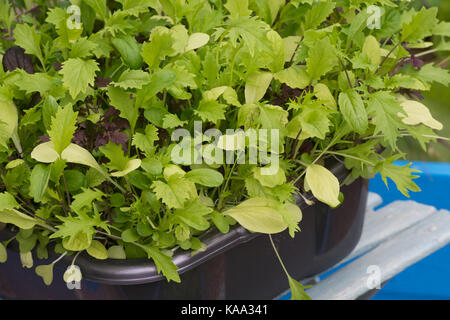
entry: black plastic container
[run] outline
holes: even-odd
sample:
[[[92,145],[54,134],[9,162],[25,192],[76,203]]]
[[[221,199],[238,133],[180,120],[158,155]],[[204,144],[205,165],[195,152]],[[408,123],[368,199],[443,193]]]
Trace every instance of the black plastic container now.
[[[288,288],[287,280],[266,235],[250,233],[240,227],[236,227],[227,234],[222,234],[215,230],[208,231],[201,240],[207,245],[207,250],[193,256],[188,252],[181,252],[175,255],[174,261],[180,269],[181,283],[168,282],[158,274],[154,264],[148,259],[98,261],[86,255],[80,255],[76,262],[82,271],[84,277],[80,290],[70,290],[61,278],[70,261],[71,257],[55,265],[54,283],[48,288],[32,269],[23,269],[17,252],[8,250],[8,262],[0,265],[0,296],[6,298],[29,299],[272,299]],[[298,204],[302,209],[303,219],[300,225],[302,231],[297,233],[293,240],[287,231],[273,236],[274,241],[291,275],[299,280],[313,276],[330,268],[348,255],[357,244],[361,234],[368,192],[368,180],[359,179],[350,185],[342,188],[345,200],[341,206],[333,210],[320,202],[309,208],[299,197]],[[347,173],[343,165],[337,165],[332,170],[342,181]],[[6,231],[0,231],[0,240],[8,238]],[[36,264],[46,264],[40,261]]]

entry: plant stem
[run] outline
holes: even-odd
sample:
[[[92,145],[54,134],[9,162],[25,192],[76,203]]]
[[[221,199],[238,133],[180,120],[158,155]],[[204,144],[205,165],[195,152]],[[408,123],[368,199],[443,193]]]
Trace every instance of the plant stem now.
[[[400,44],[401,43],[399,43],[395,45],[389,52],[380,64],[376,71],[375,72],[375,76],[381,68],[388,59],[390,56],[394,51]]]
[[[274,243],[271,235],[269,233],[269,238],[274,251],[284,271],[287,276],[290,277],[290,276],[282,260],[276,247]]]

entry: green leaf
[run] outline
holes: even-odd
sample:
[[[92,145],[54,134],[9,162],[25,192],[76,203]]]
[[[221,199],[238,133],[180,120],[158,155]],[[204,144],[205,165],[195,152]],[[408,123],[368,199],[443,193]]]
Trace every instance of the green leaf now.
[[[92,8],[95,12],[102,20],[106,20],[106,19],[108,16],[109,11],[107,8],[107,1],[103,0],[83,0],[86,4]]]
[[[40,45],[41,45],[41,35],[36,33],[35,28],[26,24],[17,24],[14,32],[14,36],[16,40],[15,43],[24,49],[26,53],[36,56],[40,61],[42,64],[44,60],[42,53]]]
[[[307,60],[306,58],[307,67],[307,71],[309,75],[311,81],[319,80],[323,76],[332,70],[336,66],[338,62],[335,47],[331,44],[330,39],[327,37],[320,40],[316,41],[313,47],[309,51]]]
[[[286,181],[286,177],[283,169],[279,168],[278,169],[275,173],[271,175],[263,174],[263,168],[259,167],[254,169],[253,174],[254,178],[260,182],[262,186],[272,188],[278,185],[284,184]]]
[[[343,116],[345,120],[350,126],[353,130],[357,132],[362,134],[367,130],[368,126],[368,117],[367,112],[365,108],[364,103],[360,95],[354,90],[349,90],[340,93],[339,98],[339,106]]]
[[[113,85],[121,88],[125,90],[132,89],[142,89],[142,87],[149,83],[151,78],[149,74],[150,73],[145,72],[141,70],[125,70],[121,75],[118,81],[119,82],[112,82]]]
[[[142,68],[143,60],[141,54],[141,47],[133,36],[130,35],[118,37],[111,39],[111,42],[114,46],[119,52],[121,56],[124,61],[130,68],[138,70]]]
[[[195,50],[204,46],[209,42],[210,38],[208,34],[202,33],[194,33],[188,38],[188,43],[185,49],[186,52],[191,50]]]
[[[110,175],[116,177],[120,177],[124,176],[133,171],[137,169],[141,166],[141,159],[129,159],[125,154],[123,150],[121,145],[119,145],[109,142],[108,144],[99,148],[100,150],[110,161],[107,165],[111,170],[118,170]]]
[[[291,300],[311,300],[311,298],[306,294],[305,289],[309,287],[304,286],[294,279],[292,277],[288,276],[289,284],[291,291]]]
[[[31,252],[27,252],[25,253],[20,253],[20,258],[23,268],[27,268],[30,269],[32,268],[34,263],[33,261],[33,257]]]
[[[88,189],[82,188],[82,192],[74,196],[74,201],[72,202],[71,207],[75,212],[79,213],[81,209],[85,208],[86,207],[91,207],[94,201],[98,200],[99,202],[103,197],[107,197],[104,193],[97,189]]]
[[[396,145],[396,141],[399,135],[398,130],[403,127],[399,114],[404,113],[399,103],[393,95],[387,92],[383,92],[379,91],[371,95],[368,104],[369,114],[374,115],[373,120],[376,126],[374,133],[374,135],[381,133],[384,135],[384,140],[394,149]]]
[[[222,104],[217,101],[208,100],[201,100],[199,106],[196,110],[193,111],[204,121],[209,121],[213,123],[217,123],[221,120],[225,120],[225,113],[227,106],[227,105]]]
[[[234,19],[240,17],[250,16],[252,12],[252,11],[247,8],[249,4],[248,0],[227,0],[226,4],[224,6],[229,12],[233,20]]]
[[[377,165],[376,169],[380,172],[381,176],[387,187],[388,187],[387,177],[388,178],[392,179],[396,185],[398,190],[407,197],[409,197],[409,191],[416,192],[420,192],[421,190],[413,180],[420,177],[417,175],[413,175],[413,173],[421,173],[421,171],[414,169],[410,169],[411,163],[407,165],[403,166],[398,166],[392,163],[404,155],[399,154],[386,159],[384,161]]]
[[[50,177],[51,171],[51,167],[40,164],[37,164],[33,169],[30,179],[30,194],[34,199],[35,202],[41,202],[44,196],[47,189]]]
[[[171,279],[172,280],[180,284],[181,280],[177,272],[177,268],[175,264],[171,261],[171,259],[156,248],[147,246],[143,246],[143,248],[147,253],[149,258],[150,258],[154,261],[159,273],[162,272],[170,283]]]
[[[187,225],[191,227],[200,231],[206,231],[210,226],[208,220],[204,217],[214,210],[202,204],[197,200],[189,201],[185,204],[184,208],[175,210],[174,218],[180,220]]]
[[[74,134],[76,130],[77,114],[69,104],[64,108],[59,108],[56,114],[52,119],[51,128],[48,132],[50,139],[53,144],[54,150],[60,155],[70,144]]]
[[[124,249],[123,246],[118,246],[111,246],[108,250],[108,258],[111,259],[115,259],[122,260],[126,259],[126,254]]]
[[[243,202],[240,204],[224,212],[224,214],[232,217],[241,225],[248,230],[254,232],[258,232],[268,234],[274,234],[279,233],[287,229],[289,227],[284,220],[282,214],[278,211],[279,203],[273,200],[261,198],[253,198]]]
[[[430,9],[423,8],[414,16],[410,22],[403,25],[402,27],[401,42],[414,42],[422,39],[428,36],[432,35],[432,31],[436,26],[438,21],[436,17],[439,8],[435,7],[428,8]]]
[[[33,218],[18,211],[13,209],[12,210],[6,209],[1,211],[0,212],[0,222],[3,223],[8,223],[13,224],[20,228],[25,230],[32,229],[37,223],[37,221]]]
[[[53,273],[54,263],[47,265],[41,265],[36,267],[35,270],[36,274],[41,277],[46,285],[49,286],[52,284],[53,280]]]
[[[63,223],[55,227],[59,230],[50,236],[51,239],[59,238],[63,238],[63,246],[66,250],[75,251],[80,251],[85,250],[91,246],[93,236],[96,232],[96,228],[101,228],[109,232],[107,222],[102,221],[99,214],[94,213],[93,218],[79,211],[78,216],[58,217]]]
[[[263,98],[266,93],[269,86],[273,78],[273,74],[266,72],[257,72],[250,75],[247,79],[245,90],[245,96],[247,105],[248,104],[259,102]]]
[[[445,86],[448,86],[450,83],[450,71],[448,70],[437,67],[434,67],[432,63],[424,65],[417,74],[417,77],[421,80],[428,82],[436,82],[440,83]]]
[[[7,260],[7,251],[5,246],[0,242],[0,263],[5,263]]]
[[[191,171],[187,172],[184,178],[198,184],[208,187],[218,187],[222,184],[224,180],[223,175],[219,172],[215,170],[206,168],[202,169],[195,169]]]
[[[136,230],[134,228],[131,228],[124,230],[121,235],[121,239],[122,238],[124,242],[126,242],[130,243],[138,241],[140,237]]]
[[[171,176],[166,183],[159,181],[154,181],[152,187],[158,199],[162,200],[169,208],[183,208],[185,201],[194,197],[196,192],[194,183],[184,178],[177,176]]]
[[[78,58],[72,58],[64,62],[62,68],[59,73],[63,76],[63,81],[64,85],[69,91],[71,96],[75,99],[79,93],[85,93],[87,90],[89,85],[93,86],[96,72],[100,70],[96,61],[91,59],[85,60]]]
[[[136,124],[139,115],[138,110],[135,105],[135,100],[130,92],[128,92],[120,88],[109,86],[108,89],[108,96],[110,99],[110,104],[120,111],[121,116],[129,121],[131,127],[134,128]]]
[[[338,206],[340,203],[339,199],[340,185],[338,179],[329,170],[322,166],[317,164],[313,164],[308,166],[306,170],[305,183],[305,190],[311,190],[315,198],[333,208]]]
[[[104,245],[100,242],[96,240],[93,240],[91,243],[90,247],[86,249],[87,253],[93,257],[100,260],[104,260],[108,258],[108,252]]]
[[[214,211],[211,215],[211,220],[212,220],[214,224],[221,233],[225,234],[229,232],[230,226],[229,222],[223,214],[216,211]]]
[[[335,4],[331,2],[321,2],[313,5],[311,10],[309,10],[305,16],[305,21],[304,30],[312,29],[317,27],[318,26],[332,13],[334,8],[335,8]]]
[[[362,51],[364,53],[368,56],[372,64],[377,65],[381,64],[381,55],[380,44],[378,40],[373,36],[369,35],[371,36],[366,37],[366,39],[363,46]]]
[[[19,207],[19,205],[15,199],[14,196],[7,192],[2,192],[4,193],[0,193],[0,211],[2,211],[6,209],[14,209]]]
[[[173,35],[168,28],[158,26],[152,30],[150,38],[150,42],[145,42],[142,47],[142,51],[141,53],[144,60],[148,65],[150,69],[154,69],[158,67],[163,59],[175,52],[173,48],[174,40]]]
[[[155,146],[155,142],[159,140],[158,131],[157,127],[151,124],[150,124],[146,126],[145,130],[145,134],[140,133],[136,133],[133,137],[133,145],[146,154],[147,157],[149,157],[153,154],[154,154],[156,148]]]
[[[291,67],[283,70],[275,74],[274,77],[277,80],[287,85],[292,88],[296,88],[303,89],[308,86],[311,80],[306,70],[306,66],[299,66],[295,65]]]

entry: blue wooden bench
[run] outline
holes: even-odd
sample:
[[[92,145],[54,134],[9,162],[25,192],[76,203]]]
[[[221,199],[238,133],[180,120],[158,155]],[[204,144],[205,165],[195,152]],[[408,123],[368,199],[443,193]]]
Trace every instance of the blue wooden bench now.
[[[450,212],[445,210],[438,210],[433,206],[421,204],[414,201],[395,201],[379,209],[373,210],[382,203],[381,197],[376,194],[370,193],[364,227],[360,242],[350,255],[331,271],[326,273],[327,276],[320,276],[305,281],[314,285],[306,292],[314,299],[334,300],[345,299],[366,299],[372,296],[381,286],[403,270],[450,243]],[[281,299],[287,298],[289,294],[280,295]]]

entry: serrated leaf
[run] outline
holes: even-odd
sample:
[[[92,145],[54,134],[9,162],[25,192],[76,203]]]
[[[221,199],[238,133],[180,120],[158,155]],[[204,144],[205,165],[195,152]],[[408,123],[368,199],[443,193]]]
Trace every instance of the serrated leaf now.
[[[410,169],[411,163],[407,164],[409,165],[401,166],[395,165],[393,162],[397,160],[404,155],[400,155],[396,155],[386,159],[384,161],[377,165],[377,169],[380,173],[383,180],[387,187],[388,187],[387,177],[388,178],[392,179],[396,185],[398,190],[407,197],[409,197],[409,191],[416,192],[420,192],[421,190],[413,180],[420,177],[417,175],[412,175],[415,173],[421,173],[421,171],[414,169]]]
[[[307,67],[307,71],[311,80],[311,81],[318,80],[323,76],[329,72],[336,66],[338,61],[336,55],[336,51],[335,47],[331,44],[330,39],[327,37],[320,40],[316,41],[313,47],[309,51],[307,60],[306,58]]]
[[[70,144],[76,129],[77,114],[70,105],[63,108],[59,108],[56,114],[52,119],[51,128],[48,132],[50,139],[53,144],[54,150],[60,155]]]
[[[436,17],[439,8],[435,7],[428,8],[430,9],[423,8],[415,15],[409,23],[403,25],[402,27],[401,42],[414,42],[422,39],[426,37],[431,35],[433,30],[436,26],[438,21]]]
[[[299,66],[295,65],[287,69],[282,70],[274,75],[274,78],[282,83],[284,83],[292,88],[296,88],[303,89],[308,86],[311,80],[306,70],[306,66]]]
[[[157,266],[158,272],[162,272],[164,274],[168,281],[172,280],[178,283],[182,282],[177,272],[177,268],[175,264],[171,261],[170,257],[169,257],[162,253],[157,249],[149,246],[145,246],[145,250],[150,258],[154,261],[156,266]]]
[[[63,81],[64,85],[69,91],[71,96],[75,99],[79,93],[85,93],[89,85],[93,86],[95,78],[96,72],[100,70],[96,61],[91,59],[85,60],[78,58],[71,58],[64,62],[62,68],[59,73],[63,76]]]
[[[82,192],[74,196],[74,200],[72,203],[71,208],[76,212],[78,212],[85,207],[91,207],[93,202],[96,200],[100,200],[107,195],[104,194],[104,193],[97,189],[88,189],[82,188]]]
[[[384,135],[384,139],[394,150],[396,145],[396,141],[399,135],[398,129],[402,127],[402,124],[398,114],[402,112],[400,104],[393,95],[387,92],[383,92],[379,91],[371,95],[368,103],[369,109],[369,113],[375,116],[373,120],[376,126],[374,134],[382,133]]]
[[[189,201],[185,204],[183,208],[175,210],[173,218],[179,220],[187,225],[197,230],[202,231],[207,230],[210,226],[208,220],[204,217],[214,210],[202,204],[197,199],[195,200]]]

